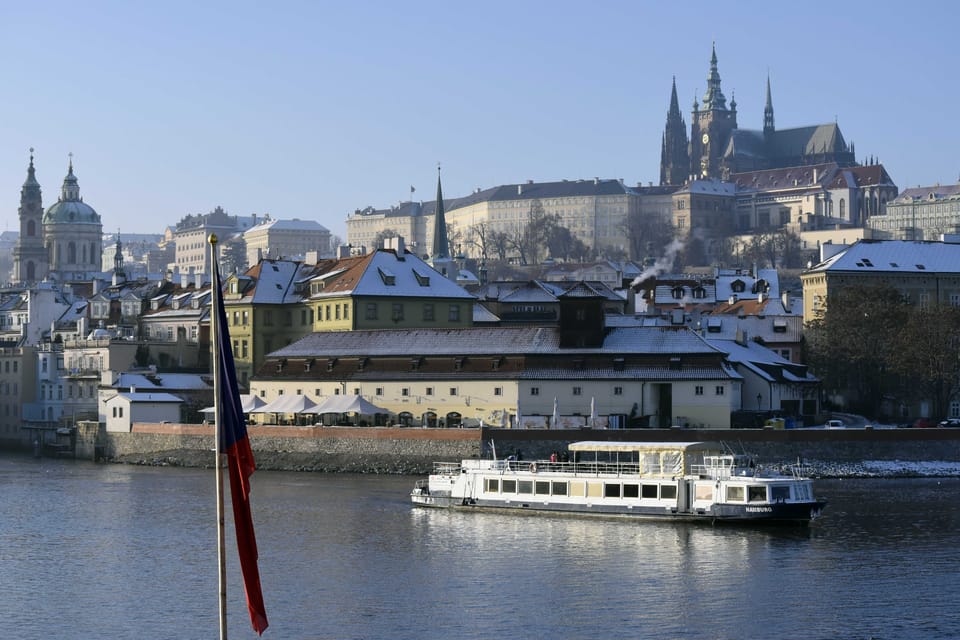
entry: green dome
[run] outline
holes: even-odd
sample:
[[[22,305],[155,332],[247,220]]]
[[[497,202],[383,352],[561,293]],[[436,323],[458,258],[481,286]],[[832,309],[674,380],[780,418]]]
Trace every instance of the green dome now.
[[[59,201],[47,209],[43,217],[43,224],[68,223],[100,223],[100,217],[93,208],[81,201]]]

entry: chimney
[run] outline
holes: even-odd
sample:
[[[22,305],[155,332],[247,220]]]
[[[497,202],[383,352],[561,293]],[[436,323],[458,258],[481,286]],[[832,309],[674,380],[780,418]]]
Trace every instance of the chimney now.
[[[195,288],[199,290],[203,287],[203,275],[200,271],[195,274]]]
[[[737,302],[738,298],[736,294],[732,294],[729,297],[728,302],[731,306]]]
[[[764,294],[761,290],[761,292],[758,292],[757,301],[759,303],[763,303],[764,299]]]
[[[518,184],[517,187],[517,193],[518,195],[522,195],[523,191],[523,186],[522,184]]]
[[[181,273],[180,276],[180,284],[181,288],[186,288],[188,284],[189,278],[189,274],[185,273]]]
[[[789,291],[783,291],[781,294],[781,301],[785,311],[790,312],[790,298]]]
[[[342,259],[350,257],[351,253],[351,245],[340,245],[337,249],[337,258]]]

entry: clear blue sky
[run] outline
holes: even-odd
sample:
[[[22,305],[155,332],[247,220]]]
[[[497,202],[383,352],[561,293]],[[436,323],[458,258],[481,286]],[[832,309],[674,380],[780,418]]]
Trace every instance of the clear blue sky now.
[[[106,231],[158,232],[190,213],[206,213],[221,204],[229,213],[315,219],[344,237],[346,214],[368,205],[383,208],[408,198],[433,199],[438,161],[442,164],[445,196],[463,196],[473,189],[534,179],[622,178],[629,184],[659,180],[659,147],[674,75],[687,125],[693,97],[705,93],[711,42],[715,40],[724,94],[737,97],[740,127],[761,129],[766,76],[770,72],[778,128],[838,121],[848,142],[854,141],[859,161],[877,155],[900,188],[959,179],[960,48],[956,44],[957,7],[949,3],[804,2],[395,2],[73,2],[6,3],[0,10],[0,120],[0,196],[3,229],[18,230],[16,211],[31,146],[46,207],[56,201],[71,152],[84,201],[98,209]]]

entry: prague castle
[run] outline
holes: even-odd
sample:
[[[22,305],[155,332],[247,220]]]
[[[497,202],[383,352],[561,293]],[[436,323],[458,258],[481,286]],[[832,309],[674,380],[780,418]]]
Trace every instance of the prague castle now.
[[[836,163],[840,166],[851,166],[855,164],[854,146],[846,143],[838,125],[833,123],[787,129],[776,129],[770,83],[768,76],[762,131],[738,128],[736,100],[731,98],[729,105],[722,91],[715,46],[712,51],[706,91],[700,104],[694,99],[688,140],[685,123],[680,112],[675,79],[673,84],[666,124],[662,140],[660,182],[661,186],[682,186],[692,179],[710,178],[728,180],[734,174],[762,170]]]

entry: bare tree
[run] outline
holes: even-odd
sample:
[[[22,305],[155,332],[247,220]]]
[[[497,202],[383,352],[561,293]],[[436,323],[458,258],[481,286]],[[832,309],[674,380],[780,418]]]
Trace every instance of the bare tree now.
[[[660,215],[642,212],[633,212],[625,219],[624,228],[628,241],[630,259],[639,260],[654,257],[659,249],[668,245],[674,237],[674,231],[671,221]]]
[[[526,220],[518,224],[516,229],[509,237],[510,246],[518,255],[521,264],[539,264],[541,260],[541,255],[545,253],[548,239],[553,228],[559,224],[559,216],[555,214],[551,215],[546,213],[542,203],[539,199],[533,199]]]

